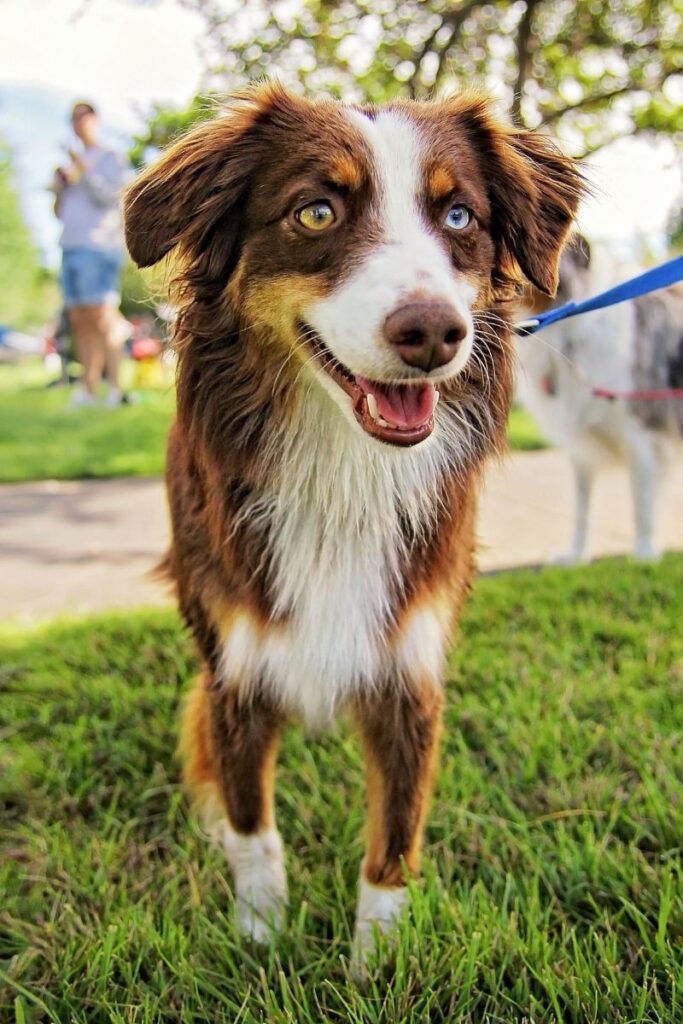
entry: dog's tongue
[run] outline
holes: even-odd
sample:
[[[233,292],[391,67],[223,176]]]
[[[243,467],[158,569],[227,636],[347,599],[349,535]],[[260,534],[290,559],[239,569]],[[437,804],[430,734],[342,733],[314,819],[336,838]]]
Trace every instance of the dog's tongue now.
[[[366,394],[372,394],[376,401],[379,415],[392,426],[404,429],[413,429],[421,426],[429,420],[433,412],[435,387],[431,382],[396,385],[382,384],[357,376],[357,383]]]

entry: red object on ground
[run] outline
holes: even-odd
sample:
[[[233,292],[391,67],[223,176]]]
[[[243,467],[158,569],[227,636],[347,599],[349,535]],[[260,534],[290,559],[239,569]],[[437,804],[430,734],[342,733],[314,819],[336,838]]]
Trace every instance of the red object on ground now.
[[[158,339],[150,337],[136,338],[132,343],[131,352],[133,359],[140,361],[144,359],[156,358],[160,354],[162,346]]]

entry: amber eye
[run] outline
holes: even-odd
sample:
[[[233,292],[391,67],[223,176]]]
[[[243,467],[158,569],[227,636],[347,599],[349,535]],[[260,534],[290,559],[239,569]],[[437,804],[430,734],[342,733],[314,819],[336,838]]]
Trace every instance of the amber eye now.
[[[296,220],[306,229],[313,232],[321,232],[329,228],[337,219],[331,205],[325,201],[317,201],[307,205],[296,211],[295,216]]]

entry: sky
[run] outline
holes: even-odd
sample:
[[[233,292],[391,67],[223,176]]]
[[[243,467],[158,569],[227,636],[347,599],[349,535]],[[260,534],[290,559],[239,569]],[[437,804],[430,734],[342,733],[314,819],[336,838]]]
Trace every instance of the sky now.
[[[174,0],[2,0],[2,33],[0,37],[0,134],[12,147],[17,185],[25,214],[47,264],[58,262],[58,226],[51,212],[52,202],[46,189],[53,168],[63,160],[63,147],[70,142],[68,115],[74,100],[88,98],[100,109],[108,140],[125,150],[130,135],[144,124],[144,113],[155,101],[182,106],[201,88],[202,64],[199,54],[203,20]],[[663,248],[663,228],[682,187],[681,166],[670,143],[626,138],[592,159],[589,176],[597,194],[581,210],[580,227],[592,240],[608,240],[627,256],[634,237],[644,238],[656,251]]]
[[[130,135],[144,124],[143,114],[156,100],[176,105],[185,105],[200,87],[202,67],[198,52],[202,21],[197,15],[180,7],[176,0],[154,0],[146,3],[127,0],[0,0],[3,27],[0,36],[0,133],[13,149],[16,181],[27,220],[47,262],[54,265],[58,259],[59,226],[52,214],[52,199],[46,190],[53,168],[64,161],[64,146],[70,143],[69,113],[74,100],[90,99],[100,111],[108,140],[125,151]]]

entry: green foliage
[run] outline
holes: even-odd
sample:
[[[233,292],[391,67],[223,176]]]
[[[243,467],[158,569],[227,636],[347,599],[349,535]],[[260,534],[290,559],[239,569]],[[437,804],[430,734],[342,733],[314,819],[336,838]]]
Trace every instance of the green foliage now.
[[[44,324],[59,308],[59,292],[54,277],[40,265],[37,253],[22,215],[16,191],[12,179],[12,169],[9,151],[0,144],[0,283],[0,324],[19,330],[25,330]]]
[[[683,877],[680,860],[683,697],[683,557],[671,555],[655,568],[613,560],[575,570],[517,573],[477,582],[450,661],[447,718],[439,779],[427,830],[424,881],[415,888],[412,922],[403,928],[388,967],[372,977],[365,993],[350,982],[346,967],[362,850],[363,778],[357,743],[345,728],[320,740],[289,731],[280,758],[277,811],[287,850],[291,897],[287,929],[273,949],[253,948],[235,932],[230,877],[219,852],[208,847],[184,806],[175,754],[178,709],[196,666],[188,638],[171,611],[128,612],[0,633],[0,811],[3,823],[0,863],[0,1020],[82,1024],[321,1024],[476,1024],[678,1024],[683,1018]]]
[[[478,84],[494,92],[526,127],[550,126],[576,156],[591,152],[624,135],[644,131],[663,132],[679,140],[683,135],[683,108],[680,99],[683,76],[683,9],[678,0],[560,0],[522,0],[518,3],[429,0],[298,0],[282,5],[249,0],[239,5],[241,17],[227,0],[183,0],[205,16],[211,89],[229,91],[263,75],[276,75],[297,88],[375,102],[399,96],[426,97],[434,91]],[[146,144],[160,146],[211,110],[197,97],[188,111],[170,113],[158,108],[150,116],[149,133],[137,141],[133,156],[138,160]]]
[[[152,268],[140,269],[129,260],[124,264],[121,280],[121,300],[120,307],[122,314],[126,317],[144,314],[155,317],[157,306],[168,304],[168,273],[166,264],[162,263]]]
[[[133,166],[139,168],[145,161],[147,148],[158,149],[166,145],[184,132],[191,126],[214,115],[216,111],[216,103],[208,96],[194,98],[185,110],[168,109],[159,103],[155,103],[148,118],[148,130],[143,134],[135,137],[129,155]]]
[[[670,219],[668,227],[668,235],[669,243],[672,249],[677,252],[683,252],[683,194],[678,208],[674,210]]]
[[[522,407],[514,406],[511,411],[508,423],[508,442],[512,450],[525,451],[531,451],[540,450],[548,447],[548,443],[540,433],[537,425],[531,415]]]

